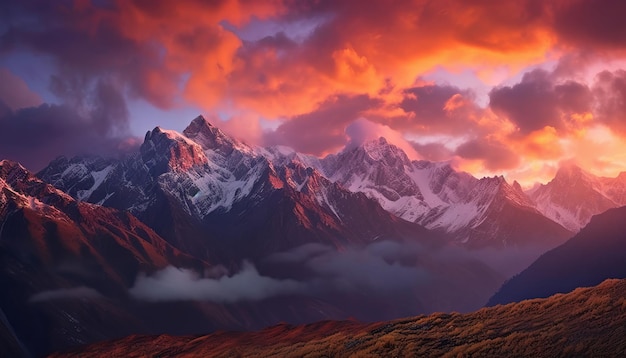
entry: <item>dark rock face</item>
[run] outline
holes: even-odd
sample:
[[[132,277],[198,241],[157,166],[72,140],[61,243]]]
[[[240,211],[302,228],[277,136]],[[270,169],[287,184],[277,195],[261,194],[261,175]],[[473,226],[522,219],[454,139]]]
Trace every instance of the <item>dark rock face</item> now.
[[[545,253],[525,270],[505,283],[501,288],[489,301],[488,306],[520,301],[525,299],[547,297],[556,293],[562,293],[569,292],[578,287],[594,286],[608,278],[626,278],[626,217],[626,207],[612,209],[602,214],[593,217],[590,223],[576,235],[565,243],[554,249]]]

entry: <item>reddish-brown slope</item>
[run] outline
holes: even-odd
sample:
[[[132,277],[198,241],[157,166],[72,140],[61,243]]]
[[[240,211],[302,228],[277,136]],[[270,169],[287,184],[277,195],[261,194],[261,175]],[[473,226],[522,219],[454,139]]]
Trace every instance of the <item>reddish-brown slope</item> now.
[[[71,352],[53,354],[52,357],[104,356],[109,357],[171,356],[188,357],[206,356],[215,357],[285,357],[356,356],[363,357],[396,356],[529,356],[537,357],[570,356],[625,356],[626,349],[626,280],[608,280],[596,287],[578,289],[568,294],[559,294],[546,299],[538,299],[484,309],[470,314],[436,314],[376,324],[360,324],[353,322],[324,322],[303,326],[278,325],[256,333],[222,333],[193,337],[151,336],[131,336],[120,340],[100,343]]]

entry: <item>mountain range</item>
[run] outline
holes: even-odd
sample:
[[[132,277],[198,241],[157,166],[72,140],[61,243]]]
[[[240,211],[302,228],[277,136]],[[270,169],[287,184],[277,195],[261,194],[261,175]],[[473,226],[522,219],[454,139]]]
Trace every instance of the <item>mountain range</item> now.
[[[207,259],[212,257],[205,244],[207,231],[221,236],[218,242],[237,243],[235,252],[226,247],[221,248],[225,256],[262,254],[312,241],[327,243],[337,247],[347,243],[365,243],[381,237],[407,237],[423,231],[414,223],[470,248],[532,246],[555,247],[573,233],[541,213],[533,200],[526,195],[518,184],[509,185],[503,177],[477,179],[468,174],[455,171],[449,164],[410,160],[401,149],[381,138],[320,159],[282,147],[251,147],[227,135],[199,115],[182,133],[157,128],[147,133],[139,154],[120,160],[104,160],[100,158],[58,158],[38,174],[41,178],[80,200],[130,211],[178,248],[204,252]],[[260,241],[253,238],[258,231],[273,238],[272,247],[258,247],[249,244]],[[245,219],[245,228],[237,223]],[[242,246],[252,249],[242,253]],[[245,245],[240,245],[241,240],[249,240]]]
[[[322,320],[354,318],[369,322],[443,311],[471,312],[483,306],[505,281],[511,278],[490,301],[490,305],[564,292],[614,276],[621,256],[611,254],[621,248],[619,231],[620,209],[599,216],[569,241],[596,214],[626,203],[626,175],[601,179],[570,164],[561,167],[552,181],[524,192],[518,183],[509,184],[502,176],[479,179],[451,167],[450,163],[410,160],[401,149],[382,138],[346,148],[320,159],[282,146],[252,147],[230,136],[199,116],[181,133],[157,127],[147,133],[138,152],[116,159],[87,156],[70,158],[59,157],[34,176],[14,161],[0,161],[0,286],[5,293],[0,299],[0,337],[12,351],[25,350],[35,355],[135,333],[193,334],[223,329],[238,330],[258,329],[280,322],[299,324]],[[607,263],[612,269],[594,268],[593,280],[577,274],[574,266],[583,259]],[[536,282],[549,288],[538,293]],[[569,274],[570,281],[558,283]]]
[[[528,191],[528,195],[536,204],[537,209],[547,217],[559,223],[571,231],[576,232],[589,223],[592,217],[609,209],[626,205],[626,172],[622,172],[615,178],[599,177],[585,171],[579,167],[570,163],[564,163],[558,170],[553,180],[544,185],[538,185]]]

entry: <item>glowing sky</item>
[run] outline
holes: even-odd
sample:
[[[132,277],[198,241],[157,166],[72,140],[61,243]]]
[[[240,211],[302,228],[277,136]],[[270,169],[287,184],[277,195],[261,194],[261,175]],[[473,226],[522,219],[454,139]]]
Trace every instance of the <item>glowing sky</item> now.
[[[389,1],[326,0],[278,1],[227,0],[208,1],[124,0],[71,0],[47,1],[11,0],[0,3],[0,157],[17,159],[36,171],[60,153],[70,155],[86,150],[101,153],[135,149],[144,133],[156,125],[181,130],[200,112],[224,130],[248,142],[263,145],[283,144],[317,156],[338,151],[351,141],[364,141],[382,135],[406,150],[414,159],[449,160],[458,168],[478,176],[500,174],[526,185],[551,179],[560,161],[573,160],[594,174],[612,176],[626,169],[626,25],[626,2],[618,0],[519,0],[503,1],[475,0]]]

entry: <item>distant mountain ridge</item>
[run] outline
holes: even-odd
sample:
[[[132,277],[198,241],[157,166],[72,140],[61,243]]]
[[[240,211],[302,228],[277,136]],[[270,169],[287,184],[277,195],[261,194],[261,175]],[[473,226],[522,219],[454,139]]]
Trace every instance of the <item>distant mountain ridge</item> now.
[[[320,160],[321,171],[331,180],[339,183],[354,192],[362,192],[375,199],[388,211],[404,219],[421,224],[430,229],[443,232],[453,237],[455,241],[471,247],[510,247],[534,245],[554,246],[569,237],[570,233],[538,212],[533,203],[522,191],[519,185],[509,185],[503,177],[477,179],[467,173],[457,172],[447,163],[436,163],[425,161],[410,161],[403,151],[383,138],[353,148],[349,148],[335,155],[330,155]]]
[[[546,216],[572,231],[576,232],[589,223],[592,216],[603,212],[609,209],[626,205],[626,171],[614,178],[599,177],[585,171],[574,164],[568,163],[561,165],[553,180],[546,184],[538,186],[526,192],[536,204],[537,209]]]

